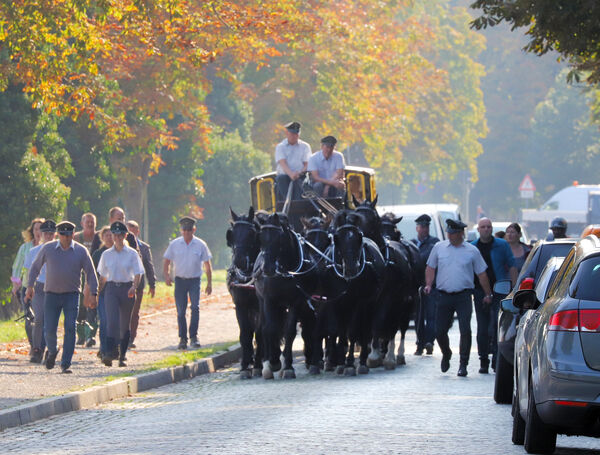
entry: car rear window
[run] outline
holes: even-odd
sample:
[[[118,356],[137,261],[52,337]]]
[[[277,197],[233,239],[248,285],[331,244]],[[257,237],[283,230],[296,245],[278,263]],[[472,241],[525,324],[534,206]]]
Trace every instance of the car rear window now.
[[[579,266],[570,288],[570,295],[575,298],[585,300],[600,301],[600,286],[597,285],[600,283],[600,256],[594,256],[582,261]]]
[[[536,267],[534,279],[537,281],[546,264],[550,258],[555,257],[566,256],[573,246],[573,244],[557,243],[549,243],[542,246],[539,259]]]

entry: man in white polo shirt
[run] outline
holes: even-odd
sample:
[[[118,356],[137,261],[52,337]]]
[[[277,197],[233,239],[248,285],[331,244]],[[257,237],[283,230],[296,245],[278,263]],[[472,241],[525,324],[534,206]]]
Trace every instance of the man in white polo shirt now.
[[[194,235],[196,230],[195,219],[187,216],[180,219],[181,231],[182,235],[171,242],[164,254],[163,273],[167,286],[172,286],[171,271],[175,277],[175,287],[174,291],[180,342],[178,348],[187,349],[187,336],[189,332],[190,348],[200,348],[197,337],[199,321],[199,304],[201,283],[202,267],[206,273],[207,279],[206,294],[210,295],[212,291],[212,268],[210,260],[213,256],[205,242]],[[188,331],[186,316],[188,297],[191,305],[191,318]]]
[[[306,172],[309,159],[312,153],[311,148],[309,144],[299,139],[301,124],[298,122],[291,122],[285,125],[286,131],[286,138],[276,146],[275,155],[275,160],[277,164],[276,188],[277,200],[282,201],[286,199],[290,182],[294,182],[292,195],[292,199],[299,199],[302,192],[302,184],[303,176]]]
[[[318,196],[327,197],[338,197],[343,196],[345,189],[344,172],[345,164],[343,154],[335,150],[335,146],[337,142],[336,138],[332,136],[325,136],[321,141],[321,150],[310,157],[307,168],[310,173],[313,188]]]

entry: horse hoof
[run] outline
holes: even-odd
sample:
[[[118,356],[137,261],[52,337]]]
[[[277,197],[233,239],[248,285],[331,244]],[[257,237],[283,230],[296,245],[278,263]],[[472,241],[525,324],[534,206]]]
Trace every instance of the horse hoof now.
[[[335,370],[335,366],[330,362],[325,362],[324,367],[324,371],[329,372],[331,372]]]
[[[368,358],[367,361],[367,366],[370,368],[376,368],[382,366],[382,359],[378,357],[376,358]]]
[[[394,370],[396,367],[396,363],[392,361],[384,361],[384,363],[383,365],[385,370]]]
[[[369,372],[369,367],[366,365],[359,365],[358,370],[358,374],[368,374]]]
[[[319,367],[315,365],[311,365],[309,369],[309,375],[319,375],[320,373],[320,369]]]
[[[398,356],[396,361],[397,365],[406,365],[405,357],[402,355],[403,356]]]
[[[337,365],[336,372],[339,376],[340,375],[344,374],[344,371],[345,369],[343,365],[339,365],[338,367]]]
[[[240,371],[240,379],[244,380],[249,379],[251,379],[252,375],[252,373],[250,370],[246,369]]]
[[[265,368],[262,371],[262,375],[264,379],[268,380],[270,379],[274,379],[273,371],[271,369]]]
[[[283,379],[294,379],[296,378],[295,371],[292,369],[286,369],[288,370],[283,370],[283,376],[282,374]]]
[[[276,362],[272,363],[271,366],[272,371],[276,372],[280,370],[282,365],[280,360]]]
[[[320,360],[319,363],[319,365],[318,365],[320,369],[324,369],[324,364],[323,360]]]
[[[352,367],[348,367],[344,368],[344,375],[347,376],[356,376],[356,369],[353,365]]]
[[[252,376],[254,377],[258,377],[262,376],[262,368],[253,368],[252,371]]]

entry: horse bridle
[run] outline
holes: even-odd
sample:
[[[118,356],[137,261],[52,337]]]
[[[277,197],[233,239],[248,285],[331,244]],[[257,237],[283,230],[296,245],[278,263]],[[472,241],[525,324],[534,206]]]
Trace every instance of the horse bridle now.
[[[276,263],[276,275],[283,277],[290,277],[294,275],[299,273],[302,268],[304,264],[304,252],[302,247],[301,236],[292,230],[292,236],[296,240],[299,253],[299,261],[298,265],[294,271],[281,272],[277,270],[278,260]],[[287,233],[281,225],[267,224],[263,224],[260,228],[262,232],[262,230],[274,230],[279,231],[283,234]]]
[[[251,266],[253,263],[250,258],[250,256],[247,252],[245,256],[246,268],[251,271],[248,275],[238,267],[232,261],[233,269],[237,279],[244,282],[249,282],[252,278],[252,271]],[[248,225],[256,236],[257,233],[256,226],[253,222],[243,220],[234,221],[232,228],[236,225]],[[232,249],[235,253],[236,246],[232,244]]]
[[[361,247],[361,253],[360,260],[361,264],[357,273],[350,277],[345,276],[344,270],[340,273],[338,266],[335,261],[335,243],[332,238],[332,247],[331,247],[333,262],[332,267],[335,273],[338,277],[348,281],[355,279],[363,273],[366,263],[367,263],[365,251],[366,247],[363,239]],[[357,231],[362,234],[361,230],[356,226],[352,224],[344,224],[336,229],[336,232],[342,230],[353,230]]]

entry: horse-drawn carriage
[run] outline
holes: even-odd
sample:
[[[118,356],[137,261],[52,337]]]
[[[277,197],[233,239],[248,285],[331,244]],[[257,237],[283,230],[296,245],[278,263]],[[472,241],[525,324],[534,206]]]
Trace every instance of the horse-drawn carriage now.
[[[301,199],[291,200],[292,184],[288,189],[286,201],[276,200],[275,172],[256,176],[250,180],[252,203],[247,215],[232,213],[231,226],[227,233],[227,241],[233,252],[232,265],[228,271],[227,282],[236,308],[242,348],[241,377],[246,379],[257,373],[266,378],[273,378],[273,371],[282,371],[284,377],[294,377],[291,347],[296,334],[296,322],[301,321],[305,357],[310,374],[318,374],[322,368],[349,375],[356,374],[354,348],[360,347],[358,373],[367,373],[369,368],[384,365],[388,369],[404,363],[404,338],[419,282],[416,277],[424,275],[417,262],[418,252],[413,244],[388,236],[385,225],[391,225],[393,237],[397,219],[381,218],[375,208],[377,201],[374,170],[367,168],[347,166],[345,170],[346,191],[344,197],[324,199],[305,186]],[[402,335],[397,358],[394,351],[394,338],[399,329]],[[284,342],[283,365],[280,359],[282,338]],[[255,208],[263,213],[255,217]],[[258,349],[253,349],[253,338]]]
[[[373,201],[376,196],[375,175],[374,169],[355,166],[346,166],[344,171],[346,184],[346,201],[343,197],[327,198],[318,198],[310,191],[306,191],[302,199],[291,200],[285,211],[289,218],[291,223],[296,229],[300,229],[300,217],[306,217],[319,216],[324,213],[329,213],[333,210],[339,210],[345,207],[354,208],[353,198],[359,202],[368,201]],[[276,197],[275,180],[277,172],[271,172],[253,177],[249,182],[251,193],[252,206],[257,210],[261,210],[272,213],[284,211],[285,201],[278,201]]]

